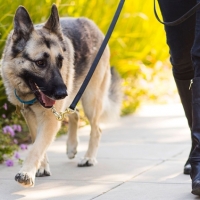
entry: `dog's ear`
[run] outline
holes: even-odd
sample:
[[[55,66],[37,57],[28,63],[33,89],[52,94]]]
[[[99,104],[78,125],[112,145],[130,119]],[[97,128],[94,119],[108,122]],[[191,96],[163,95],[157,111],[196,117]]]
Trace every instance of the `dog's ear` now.
[[[46,23],[45,22],[44,28],[48,29],[49,31],[54,33],[58,35],[61,40],[62,36],[62,33],[60,24],[59,20],[59,16],[57,8],[55,4],[53,4],[51,10],[51,14],[49,18]]]
[[[24,47],[30,36],[30,35],[34,29],[33,24],[29,15],[27,11],[23,6],[19,6],[15,14],[14,21],[14,31],[12,37],[12,38],[14,41],[16,50],[21,51],[25,48]]]

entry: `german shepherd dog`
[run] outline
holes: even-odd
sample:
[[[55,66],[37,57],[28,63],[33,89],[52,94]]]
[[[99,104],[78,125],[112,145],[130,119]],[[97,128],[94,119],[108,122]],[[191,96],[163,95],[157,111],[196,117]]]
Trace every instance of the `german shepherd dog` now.
[[[54,139],[56,134],[61,126],[61,122],[56,119],[50,109],[53,105],[57,111],[63,111],[69,106],[80,87],[91,65],[104,38],[104,35],[92,21],[84,17],[76,18],[59,18],[57,7],[53,4],[51,9],[51,13],[46,23],[37,25],[33,25],[31,18],[25,8],[21,6],[17,9],[14,19],[14,28],[9,35],[3,52],[1,72],[9,102],[21,108],[21,112],[25,119],[32,137],[33,144],[27,156],[19,173],[15,176],[15,180],[24,186],[34,186],[35,177],[48,176],[51,174],[46,153],[48,147]],[[91,126],[90,138],[87,152],[77,165],[80,166],[91,166],[96,164],[96,156],[101,134],[99,124],[101,120],[107,121],[108,117],[112,118],[119,115],[121,94],[120,85],[120,78],[113,68],[110,68],[109,60],[110,56],[109,47],[107,46],[89,83],[81,99],[85,115],[87,116]],[[74,113],[68,115],[69,125],[67,143],[67,154],[70,159],[74,158],[77,151],[78,140],[77,136],[77,132],[79,117],[78,110]],[[30,101],[36,97],[36,102]]]

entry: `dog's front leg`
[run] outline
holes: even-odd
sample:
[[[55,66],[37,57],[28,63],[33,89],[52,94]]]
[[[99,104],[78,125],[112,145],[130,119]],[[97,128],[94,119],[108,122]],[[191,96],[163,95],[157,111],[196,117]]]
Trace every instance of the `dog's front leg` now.
[[[37,132],[37,125],[36,116],[32,109],[28,107],[27,108],[22,110],[22,115],[23,113],[24,119],[25,119],[29,129],[29,131],[31,135],[32,142],[33,144],[36,138]],[[51,174],[48,159],[47,155],[45,153],[43,160],[41,162],[39,169],[37,170],[36,177],[50,176]]]
[[[56,120],[52,113],[48,110],[38,115],[40,116],[36,116],[38,125],[37,134],[35,141],[27,156],[27,157],[24,162],[23,166],[20,171],[15,177],[15,180],[21,184],[26,187],[34,186],[36,172],[39,167],[41,162],[44,157],[46,150],[53,140],[60,127],[60,122]]]

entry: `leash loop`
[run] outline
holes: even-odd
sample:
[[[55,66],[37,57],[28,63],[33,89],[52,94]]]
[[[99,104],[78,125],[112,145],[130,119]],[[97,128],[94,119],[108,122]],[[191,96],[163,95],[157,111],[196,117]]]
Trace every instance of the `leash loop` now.
[[[157,13],[156,8],[156,0],[154,0],[154,13],[156,18],[160,23],[165,25],[168,26],[175,26],[180,24],[186,20],[194,14],[195,14],[196,11],[200,9],[200,2],[198,3],[187,12],[182,16],[176,20],[171,22],[165,22],[160,19]]]

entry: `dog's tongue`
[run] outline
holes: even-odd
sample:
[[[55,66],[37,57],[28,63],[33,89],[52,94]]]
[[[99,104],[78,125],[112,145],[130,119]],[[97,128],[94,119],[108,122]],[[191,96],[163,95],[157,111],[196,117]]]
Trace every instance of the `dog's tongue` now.
[[[41,94],[42,100],[45,105],[46,106],[51,107],[55,104],[55,100],[53,100],[46,96],[44,93],[40,92]]]

